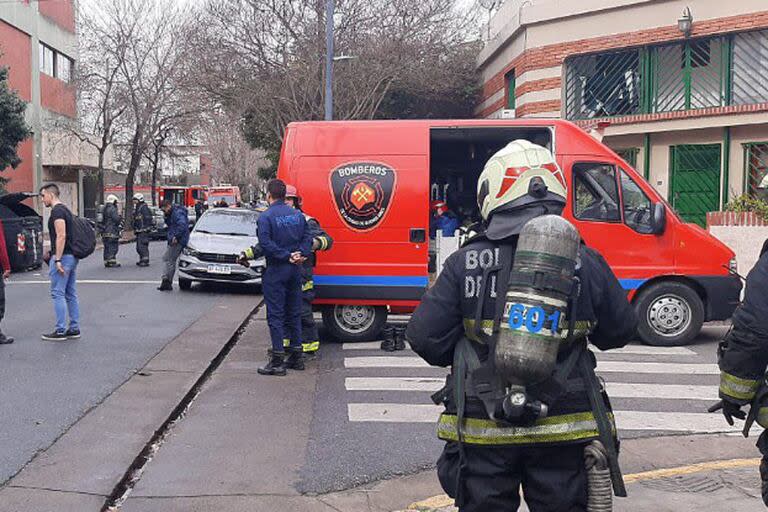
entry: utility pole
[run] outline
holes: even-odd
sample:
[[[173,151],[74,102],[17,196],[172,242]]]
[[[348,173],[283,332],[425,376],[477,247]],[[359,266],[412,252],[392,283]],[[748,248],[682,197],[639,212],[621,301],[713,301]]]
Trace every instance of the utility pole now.
[[[334,0],[326,0],[326,64],[325,97],[325,120],[329,121],[333,119],[333,66],[334,44],[334,15],[335,9]]]

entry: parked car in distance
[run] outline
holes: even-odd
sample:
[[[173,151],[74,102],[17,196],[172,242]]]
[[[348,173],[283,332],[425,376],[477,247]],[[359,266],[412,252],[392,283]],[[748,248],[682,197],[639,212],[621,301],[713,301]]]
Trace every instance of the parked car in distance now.
[[[252,261],[248,268],[237,263],[238,255],[249,247],[258,244],[256,221],[260,213],[244,208],[221,208],[209,210],[203,214],[193,229],[188,246],[183,251],[179,261],[179,287],[183,290],[189,289],[193,281],[208,282],[237,283],[252,285],[260,285],[266,263],[264,258]]]

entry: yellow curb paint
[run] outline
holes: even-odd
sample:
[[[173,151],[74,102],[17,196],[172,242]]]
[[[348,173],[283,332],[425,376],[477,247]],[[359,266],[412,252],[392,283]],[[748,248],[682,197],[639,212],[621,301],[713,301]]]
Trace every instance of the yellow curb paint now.
[[[729,469],[743,467],[750,467],[759,465],[760,458],[752,458],[750,459],[737,459],[706,462],[673,468],[661,469],[626,475],[624,479],[626,483],[657,479],[685,475],[706,471]]]
[[[700,472],[739,468],[744,467],[755,467],[759,465],[761,458],[751,458],[749,459],[737,459],[705,462],[685,466],[655,470],[625,475],[624,478],[625,483],[630,483],[686,475],[692,474]],[[453,505],[454,500],[446,495],[438,495],[422,501],[411,504],[406,510],[425,511],[442,508]]]

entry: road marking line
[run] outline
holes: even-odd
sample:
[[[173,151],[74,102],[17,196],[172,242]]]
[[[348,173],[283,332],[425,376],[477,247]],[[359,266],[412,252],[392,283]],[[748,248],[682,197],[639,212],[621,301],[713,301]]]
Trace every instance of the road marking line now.
[[[721,416],[705,413],[659,412],[633,411],[615,411],[616,421],[619,430],[703,433],[715,433],[737,431],[739,427],[729,427]],[[349,403],[348,408],[348,418],[350,422],[430,423],[436,423],[444,408],[436,405],[388,403]]]
[[[158,284],[157,280],[151,281],[147,280],[81,280],[77,279],[77,285],[84,284]],[[51,281],[47,280],[13,280],[5,282],[8,284],[44,284],[49,285]]]
[[[606,382],[608,394],[613,398],[641,398],[678,399],[714,401],[718,400],[718,390],[716,386],[662,384],[645,384]],[[435,377],[346,377],[345,382],[346,391],[402,391],[433,392],[442,388],[445,382],[445,378]]]
[[[344,359],[345,368],[425,368],[431,366],[419,357],[373,356],[371,357],[353,357]]]
[[[698,375],[719,375],[720,372],[717,364],[712,364],[704,363],[700,364],[690,363],[675,363],[641,362],[607,361],[601,360],[597,362],[597,371],[605,373],[614,373],[618,372],[625,373],[657,374]]]
[[[375,378],[357,378],[349,377],[345,379],[345,386],[348,391],[426,391],[433,392],[442,388],[445,383],[445,378],[421,377],[397,377]]]
[[[381,341],[374,341],[370,342],[366,342],[344,343],[342,346],[343,350],[367,350],[380,349]]]
[[[615,382],[606,382],[607,392],[611,398],[646,398],[669,399],[708,400],[717,401],[719,398],[717,385],[712,385],[708,386],[702,385],[653,384],[621,383]]]

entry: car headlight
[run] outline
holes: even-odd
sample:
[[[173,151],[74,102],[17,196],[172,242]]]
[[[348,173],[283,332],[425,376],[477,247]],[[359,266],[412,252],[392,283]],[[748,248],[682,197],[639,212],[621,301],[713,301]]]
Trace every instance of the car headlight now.
[[[199,256],[200,253],[196,250],[190,246],[188,246],[183,249],[183,254],[188,256],[195,257]]]
[[[731,273],[736,274],[738,273],[738,267],[736,258],[734,257],[729,261],[728,268]]]

